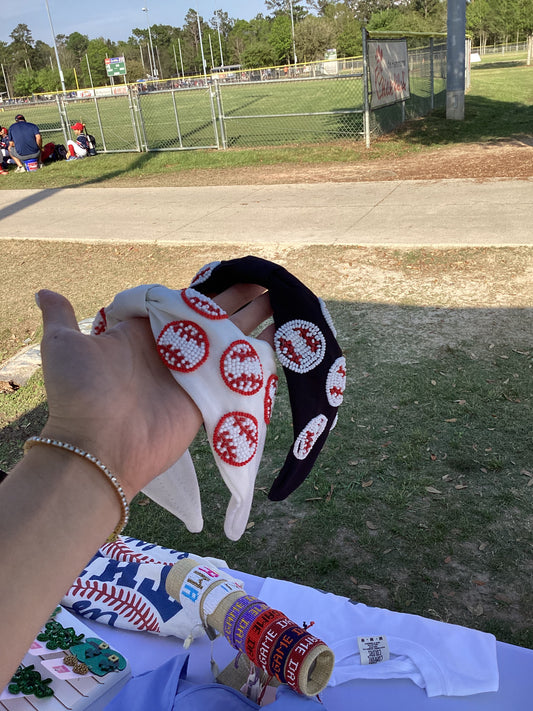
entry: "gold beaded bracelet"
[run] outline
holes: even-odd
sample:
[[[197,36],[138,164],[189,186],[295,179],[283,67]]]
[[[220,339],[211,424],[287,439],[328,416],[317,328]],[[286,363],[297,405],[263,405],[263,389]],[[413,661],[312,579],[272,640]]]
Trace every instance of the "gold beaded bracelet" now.
[[[74,454],[92,463],[101,471],[112,486],[118,496],[122,512],[119,522],[107,540],[114,541],[125,527],[129,519],[129,505],[124,491],[116,476],[95,456],[74,445],[50,438],[38,436],[32,436],[25,442],[24,449],[25,453],[34,446],[39,444],[65,450]]]

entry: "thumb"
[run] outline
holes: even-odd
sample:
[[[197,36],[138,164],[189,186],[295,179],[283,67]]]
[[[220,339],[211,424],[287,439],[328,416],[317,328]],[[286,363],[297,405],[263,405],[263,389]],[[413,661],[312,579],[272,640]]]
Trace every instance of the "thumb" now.
[[[79,329],[74,310],[70,302],[60,294],[47,290],[40,290],[36,295],[36,301],[42,312],[44,335],[57,328],[64,327],[79,331]]]

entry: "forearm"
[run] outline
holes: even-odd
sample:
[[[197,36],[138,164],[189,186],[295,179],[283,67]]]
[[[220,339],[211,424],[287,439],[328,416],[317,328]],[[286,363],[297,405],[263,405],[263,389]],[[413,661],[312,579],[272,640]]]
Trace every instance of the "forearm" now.
[[[0,690],[6,684],[44,622],[88,561],[116,526],[121,514],[119,502],[109,483],[94,465],[75,455],[44,446],[35,446],[12,471],[0,487],[0,569],[2,573],[0,580],[0,628],[2,632],[0,644]]]

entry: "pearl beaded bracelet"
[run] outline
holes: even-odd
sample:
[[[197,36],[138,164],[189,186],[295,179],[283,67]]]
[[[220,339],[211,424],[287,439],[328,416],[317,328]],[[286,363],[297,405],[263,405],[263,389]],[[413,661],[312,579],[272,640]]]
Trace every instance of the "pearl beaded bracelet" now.
[[[125,493],[120,483],[114,474],[95,456],[69,443],[65,443],[55,439],[39,436],[31,436],[25,443],[24,448],[24,452],[28,452],[32,447],[39,444],[53,447],[70,452],[88,461],[98,468],[104,475],[115,491],[118,497],[122,512],[119,522],[109,537],[107,541],[113,541],[117,539],[119,535],[126,525],[129,519],[129,504]]]

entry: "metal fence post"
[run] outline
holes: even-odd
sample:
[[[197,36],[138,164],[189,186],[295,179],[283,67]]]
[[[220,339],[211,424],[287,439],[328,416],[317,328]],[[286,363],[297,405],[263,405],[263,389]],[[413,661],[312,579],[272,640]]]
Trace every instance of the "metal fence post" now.
[[[184,147],[183,146],[182,138],[179,119],[176,101],[176,94],[175,90],[172,90],[172,97],[176,124],[180,148]]]
[[[432,36],[430,39],[430,110],[432,111],[434,108],[434,40]]]
[[[217,127],[217,120],[214,100],[213,99],[213,93],[212,87],[208,85],[207,88],[209,92],[210,105],[211,107],[212,122],[216,143],[217,149],[220,149],[220,145],[219,134]]]
[[[137,152],[141,152],[141,148],[135,116],[135,109],[132,86],[128,85],[128,96],[130,113],[131,117],[132,127],[134,138],[137,148]]]
[[[222,148],[226,150],[227,145],[225,125],[223,111],[221,95],[221,88],[219,84],[218,80],[215,79],[215,92],[217,103],[217,107],[219,119],[220,134],[222,143]]]
[[[68,139],[68,121],[63,101],[63,97],[56,93],[56,100],[61,126],[61,127],[66,147]]]
[[[368,62],[367,33],[366,27],[362,27],[363,54],[363,89],[364,107],[363,124],[366,148],[370,148],[370,108],[368,82]]]
[[[102,123],[98,104],[98,101],[95,92],[94,97],[95,107],[97,118],[98,123],[102,139],[102,143],[104,152],[106,151],[105,137]]]
[[[142,139],[141,142],[143,148],[147,151],[148,149],[148,145],[145,127],[143,114],[141,104],[141,98],[139,93],[136,98],[136,101],[138,109],[139,124],[140,126]]]

